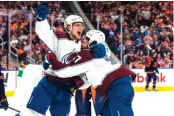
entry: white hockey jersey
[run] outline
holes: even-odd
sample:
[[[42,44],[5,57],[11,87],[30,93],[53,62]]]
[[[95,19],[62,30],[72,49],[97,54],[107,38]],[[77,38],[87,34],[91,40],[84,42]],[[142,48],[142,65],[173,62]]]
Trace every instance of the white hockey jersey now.
[[[75,51],[79,52],[81,49],[81,41],[76,42],[76,40],[72,40],[66,33],[57,31],[58,32],[53,32],[53,31],[48,23],[47,19],[46,19],[42,21],[38,21],[36,22],[36,26],[35,28],[36,32],[41,40],[45,41],[44,42],[49,48],[52,52],[53,53],[56,55],[57,60],[62,62],[64,63],[66,62],[66,58],[73,52]]]
[[[54,32],[51,28],[46,18],[45,20],[41,21],[37,21],[36,23],[35,30],[41,40],[45,41],[44,42],[49,48],[56,57],[54,60],[62,62],[64,64],[69,63],[68,59],[71,55],[72,54],[80,51],[81,49],[81,41],[74,40],[71,38],[70,38],[68,34],[64,32],[56,31]],[[53,78],[57,78],[61,80],[63,80],[55,74],[53,69],[52,68],[48,68],[45,72],[45,73],[48,77],[52,76]],[[82,85],[82,82],[78,82],[80,79],[77,77],[85,77],[80,74],[79,76],[72,79],[73,80],[78,81],[75,83],[80,83],[79,86]],[[90,86],[89,82],[86,81],[87,85]],[[73,69],[73,67],[70,68]],[[70,80],[68,79],[67,79],[68,81]],[[67,76],[66,78],[68,78]]]

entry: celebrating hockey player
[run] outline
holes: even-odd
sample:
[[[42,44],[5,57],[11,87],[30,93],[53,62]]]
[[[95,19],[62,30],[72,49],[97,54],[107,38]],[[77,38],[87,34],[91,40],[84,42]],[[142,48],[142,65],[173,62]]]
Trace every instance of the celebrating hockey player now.
[[[95,99],[95,92],[96,94],[94,87],[91,85],[89,88],[81,90],[77,90],[75,95],[76,111],[76,116],[82,116],[80,115],[91,116],[92,114],[91,107],[92,103],[91,102],[91,98],[94,99]],[[105,37],[104,33],[100,32],[102,31],[96,30],[92,30],[88,32],[88,36],[91,32],[96,32],[95,36],[99,36],[102,38],[97,38],[97,37],[94,39],[101,39],[96,42],[100,43],[104,43],[105,41]],[[88,42],[89,44],[89,40],[86,39],[89,39],[84,36],[82,39],[82,49],[89,49]],[[107,56],[111,55],[110,54],[110,52],[111,51],[107,50]],[[105,43],[104,46],[105,44],[105,49],[106,49],[110,49],[108,47]],[[105,53],[106,51],[102,51]]]
[[[1,71],[1,63],[0,65],[0,109],[3,109],[7,110],[9,105],[8,104],[7,98],[5,94],[4,81],[4,77]]]
[[[51,64],[55,74],[62,78],[71,77],[78,75],[84,71],[85,71],[86,77],[89,82],[93,85],[96,91],[96,98],[93,98],[96,115],[109,116],[113,116],[111,115],[117,116],[121,115],[122,116],[134,116],[133,111],[131,106],[134,95],[134,91],[132,86],[131,83],[135,77],[135,73],[130,70],[125,66],[121,64],[116,64],[112,65],[111,62],[107,47],[105,42],[99,43],[101,42],[100,40],[104,39],[103,33],[99,31],[95,30],[90,30],[86,35],[87,40],[89,40],[89,45],[92,55],[90,55],[90,52],[86,50],[83,50],[78,53],[78,56],[82,58],[81,59],[74,63],[75,62],[70,62],[70,64],[63,64],[60,62],[55,60],[55,56],[50,54],[49,53],[48,58]],[[94,48],[100,46],[98,45],[105,46],[105,48],[100,51],[95,52]],[[85,104],[87,105],[81,106],[84,107],[90,104]],[[81,69],[83,71],[78,71]],[[71,61],[71,58],[68,60]],[[100,53],[98,52],[102,52],[102,54]],[[97,59],[93,59],[93,57],[95,58]],[[84,65],[79,65],[82,64]],[[72,67],[74,68],[69,68]],[[87,85],[86,88],[88,87]]]
[[[104,44],[105,48],[106,56],[104,57],[106,64],[102,66],[92,70],[86,72],[87,77],[95,88],[96,90],[96,96],[95,100],[93,97],[95,110],[96,111],[96,115],[109,116],[131,116],[135,115],[133,113],[132,106],[131,106],[134,95],[134,91],[132,86],[131,83],[134,79],[136,75],[131,71],[123,65],[121,64],[112,65],[110,60],[110,56],[109,49],[105,42],[105,38],[104,34],[100,31],[96,30],[92,30],[86,33],[86,40],[89,40],[88,45],[90,48],[95,44],[101,43]],[[93,92],[91,87],[91,93],[90,95],[87,91],[84,97],[83,95],[81,102],[80,100],[76,100],[77,102],[77,106],[81,107],[81,111],[77,111],[77,116],[78,116],[79,112],[88,116],[90,113],[90,101],[89,103],[90,96],[94,96],[95,95],[91,95]],[[78,95],[78,99],[79,97],[81,95]],[[92,56],[95,57],[95,55]],[[86,90],[89,91],[89,89]],[[85,101],[82,100],[87,100]]]
[[[75,88],[83,87],[84,84],[84,88],[88,87],[90,86],[89,82],[85,79],[85,75],[80,73],[82,72],[78,68],[78,71],[72,74],[72,75],[76,76],[70,79],[66,77],[64,77],[64,79],[58,77],[55,73],[57,68],[61,68],[69,66],[69,63],[75,63],[81,59],[77,53],[81,50],[81,40],[80,42],[82,32],[83,30],[83,21],[81,17],[76,15],[71,15],[66,18],[64,23],[64,27],[66,31],[66,32],[53,31],[49,25],[47,20],[46,17],[49,12],[49,9],[47,5],[42,3],[43,4],[38,5],[36,9],[36,13],[38,18],[35,29],[40,39],[42,39],[52,52],[46,56],[46,63],[52,65],[52,67],[43,67],[46,69],[45,74],[46,76],[43,77],[35,88],[34,88],[30,98],[28,102],[27,107],[29,110],[23,111],[21,113],[22,116],[27,115],[36,115],[40,114],[44,115],[49,107],[50,107],[50,112],[52,116],[64,116],[68,115],[70,111],[71,99],[71,90]],[[73,68],[67,68],[66,72],[75,72],[72,70],[77,70],[72,67]],[[103,46],[95,46],[97,47],[93,49],[100,49]],[[87,55],[85,51],[80,54],[84,54]],[[83,71],[84,73],[87,69],[85,67]],[[94,53],[98,51],[96,50],[95,50]],[[81,74],[77,76],[76,74]],[[86,60],[82,61],[83,62]],[[86,84],[83,83],[85,82]]]

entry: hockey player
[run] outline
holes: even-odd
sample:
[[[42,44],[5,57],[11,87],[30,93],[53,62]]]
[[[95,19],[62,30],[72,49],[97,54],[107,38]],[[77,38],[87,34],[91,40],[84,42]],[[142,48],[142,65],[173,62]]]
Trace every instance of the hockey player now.
[[[105,45],[106,52],[106,56],[104,57],[106,64],[100,67],[93,70],[89,71],[86,72],[87,77],[96,89],[96,98],[94,98],[95,94],[93,87],[90,88],[92,89],[87,89],[85,96],[82,96],[83,100],[79,101],[80,100],[76,100],[78,104],[77,105],[81,106],[81,111],[77,111],[77,116],[80,116],[78,112],[87,116],[89,116],[90,108],[90,102],[89,100],[92,95],[92,99],[93,98],[96,115],[109,116],[133,116],[133,111],[131,105],[133,99],[134,93],[131,83],[134,79],[135,77],[135,73],[134,73],[128,69],[123,65],[121,65],[116,68],[111,70],[109,68],[112,67],[111,65],[109,49],[105,42],[105,38],[104,34],[100,31],[96,30],[92,30],[88,32],[87,31],[86,38],[87,38],[89,47],[96,43],[101,43]],[[102,80],[101,82],[98,80]],[[110,70],[109,72],[106,71]],[[93,57],[95,57],[94,54]],[[78,97],[79,98],[80,94]]]
[[[93,115],[90,113],[92,113],[91,110],[91,98],[94,99],[96,98],[94,98],[95,96],[95,90],[93,86],[91,85],[89,88],[81,90],[77,90],[75,95],[76,111],[76,116],[82,116],[80,115],[89,116]],[[90,32],[94,32],[93,31],[98,33],[98,36],[101,36],[101,38],[98,38],[101,39],[96,42],[100,43],[104,43],[105,41],[105,37],[104,33],[100,32],[102,31],[96,30],[92,30],[87,33],[90,34]],[[88,49],[89,51],[89,45],[88,47],[89,40],[86,40],[88,39],[84,36],[82,39],[82,49]],[[96,39],[98,39],[96,36],[95,40]],[[108,50],[108,47],[104,47],[107,48]],[[109,53],[109,52],[110,51],[106,52]],[[97,33],[96,35],[97,37]]]
[[[149,56],[150,57],[146,57],[145,71],[147,75],[146,77],[147,77],[145,89],[145,91],[151,91],[147,88],[149,88],[149,85],[152,78],[153,80],[153,84],[152,91],[157,91],[156,88],[156,84],[157,78],[156,73],[159,74],[159,72],[157,66],[158,66],[157,61],[157,52],[156,54],[155,50],[151,50],[150,53],[151,51],[151,57]]]
[[[49,7],[45,4],[41,4],[36,8],[36,12],[38,19],[37,23],[36,21],[36,26],[35,28],[38,35],[45,43],[49,48],[52,52],[46,56],[46,61],[47,63],[52,65],[52,67],[46,67],[45,75],[34,89],[28,102],[27,107],[31,110],[23,111],[22,110],[21,115],[36,115],[40,114],[44,115],[46,112],[49,106],[50,106],[50,112],[52,116],[66,116],[69,114],[70,110],[71,89],[76,88],[82,87],[82,89],[85,81],[86,83],[84,87],[89,87],[90,84],[85,80],[85,75],[81,74],[81,70],[77,69],[79,70],[71,75],[77,76],[69,79],[65,76],[64,79],[60,78],[55,73],[57,68],[67,67],[67,72],[75,70],[73,67],[68,69],[69,63],[75,63],[81,59],[83,63],[84,61],[77,54],[81,49],[81,40],[80,42],[82,32],[83,30],[83,21],[81,17],[76,15],[71,15],[66,18],[64,23],[64,27],[66,31],[67,32],[57,32],[59,31],[54,32],[49,25],[47,20],[46,17],[49,12]],[[96,49],[100,48],[102,46],[97,46]],[[87,70],[88,69],[84,68],[83,72]],[[66,73],[63,73],[63,76],[66,75]],[[80,53],[84,55],[84,52]],[[75,74],[80,74],[78,76]],[[94,53],[96,52],[95,50]]]
[[[131,104],[134,96],[134,92],[133,88],[131,84],[135,77],[135,73],[130,70],[125,66],[121,64],[116,64],[112,65],[107,55],[107,50],[109,49],[102,50],[103,55],[100,58],[96,51],[94,54],[94,48],[98,45],[103,45],[106,43],[97,43],[104,37],[102,33],[97,31],[93,30],[87,33],[86,36],[89,41],[89,45],[92,55],[93,56],[90,56],[90,52],[88,51],[83,50],[77,54],[82,58],[80,60],[75,63],[71,63],[68,65],[74,67],[72,71],[72,68],[67,71],[67,69],[65,65],[60,63],[61,62],[56,61],[53,55],[48,57],[49,61],[52,62],[53,66],[52,67],[54,71],[54,73],[60,77],[64,78],[69,77],[73,77],[74,75],[78,75],[80,69],[85,72],[87,79],[91,82],[94,87],[96,91],[95,96],[96,94],[96,98],[92,100],[94,100],[94,104],[96,115],[109,116],[134,116]],[[90,61],[84,63],[83,65],[79,66],[84,60],[88,60]],[[89,67],[94,67],[90,69]],[[97,59],[93,59],[93,57],[95,58]],[[96,67],[94,66],[97,65]]]
[[[92,115],[91,112],[92,114],[91,109],[91,104],[92,106],[91,102],[91,98],[92,98],[91,94],[91,90],[92,86],[89,87],[89,88],[81,90],[76,90],[75,97],[76,112],[75,116],[90,116]],[[84,36],[82,39],[82,49],[86,49],[89,50],[88,43],[89,39],[88,41]]]
[[[0,108],[3,109],[7,110],[9,105],[8,104],[7,98],[5,94],[4,81],[4,77],[1,71],[1,63],[0,65]]]

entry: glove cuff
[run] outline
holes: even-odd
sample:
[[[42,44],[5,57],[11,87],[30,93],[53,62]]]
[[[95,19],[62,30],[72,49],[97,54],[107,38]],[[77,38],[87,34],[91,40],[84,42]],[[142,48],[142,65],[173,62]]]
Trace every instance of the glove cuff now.
[[[40,21],[38,22],[43,21],[42,19],[37,16],[37,21]]]
[[[51,64],[51,62],[49,60],[47,55],[45,55],[45,61],[47,64]]]

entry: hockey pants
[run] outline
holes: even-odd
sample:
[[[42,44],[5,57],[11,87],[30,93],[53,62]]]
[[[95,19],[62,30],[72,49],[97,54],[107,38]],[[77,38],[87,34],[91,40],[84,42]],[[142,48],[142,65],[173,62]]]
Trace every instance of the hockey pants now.
[[[114,81],[109,88],[107,94],[107,98],[101,111],[100,110],[100,115],[105,116],[134,116],[134,115],[132,107],[132,103],[134,96],[134,92],[133,88],[131,84],[132,80],[129,76],[125,76],[127,77],[124,77]]]
[[[66,89],[62,87],[62,84],[56,83],[56,84],[50,81],[45,77],[43,77],[35,88],[34,88],[30,98],[27,105],[27,108],[29,108],[44,115],[49,107],[50,105],[50,109],[51,116],[67,116],[69,115],[71,102],[70,99],[71,99],[71,95]]]

